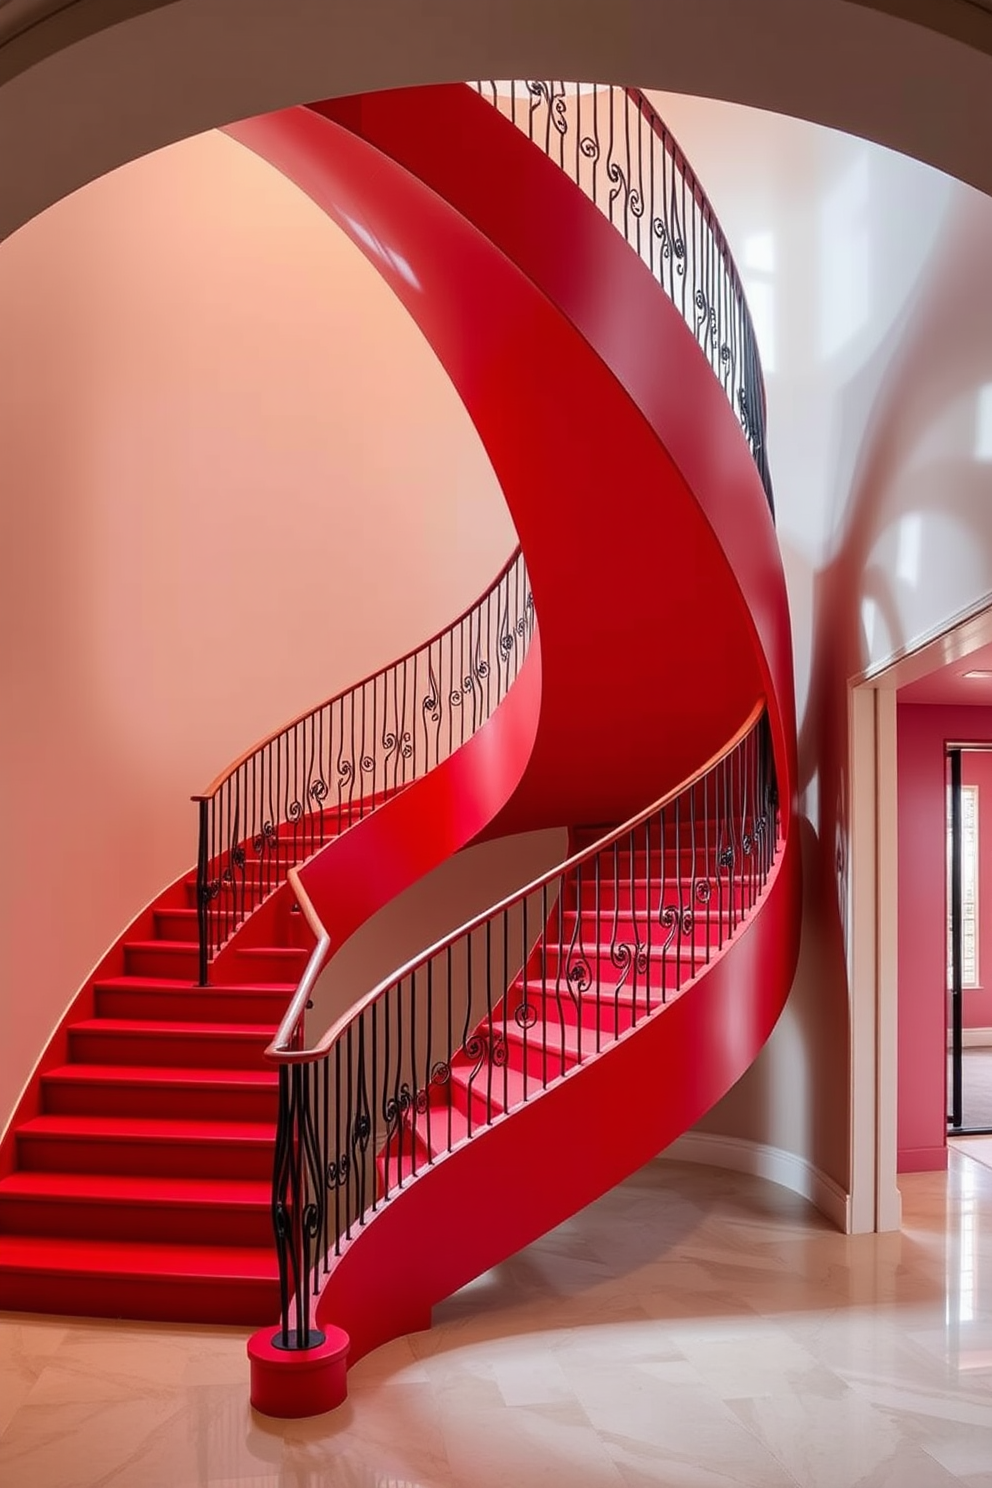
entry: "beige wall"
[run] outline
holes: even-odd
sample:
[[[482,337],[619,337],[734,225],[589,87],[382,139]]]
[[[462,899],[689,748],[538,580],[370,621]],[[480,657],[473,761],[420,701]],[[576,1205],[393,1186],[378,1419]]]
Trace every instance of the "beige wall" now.
[[[483,590],[516,541],[487,457],[435,357],[368,264],[314,206],[266,165],[222,135],[211,134],[169,149],[82,189],[0,245],[0,448],[2,459],[0,630],[0,816],[11,851],[4,853],[0,897],[4,1031],[0,1056],[0,1121],[9,1110],[50,1031],[90,968],[138,909],[195,859],[195,813],[188,797],[256,738],[433,633]]]

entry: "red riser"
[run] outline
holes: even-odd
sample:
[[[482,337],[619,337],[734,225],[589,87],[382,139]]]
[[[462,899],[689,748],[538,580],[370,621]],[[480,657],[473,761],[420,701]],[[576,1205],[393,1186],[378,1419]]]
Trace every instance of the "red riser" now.
[[[610,943],[595,946],[589,939],[570,950],[567,944],[560,950],[557,944],[547,947],[542,957],[533,957],[527,969],[527,981],[554,991],[559,978],[562,995],[566,995],[569,969],[586,968],[586,981],[612,991],[618,984],[673,988],[703,969],[715,956],[721,947],[714,926],[708,943],[705,924],[687,935],[675,935],[666,950],[660,929],[657,941],[642,948],[643,960],[639,959],[634,941],[617,940],[615,950],[618,958],[629,952],[629,960],[614,961]],[[722,944],[727,944],[730,935],[725,929]]]
[[[236,982],[248,982],[282,984],[291,983],[295,991],[310,959],[311,948],[293,946],[263,947],[246,947],[235,947],[228,964],[228,975]]]
[[[196,941],[198,931],[197,912],[195,908],[171,908],[163,910],[156,910],[153,916],[155,937],[158,939],[183,943],[187,946]]]
[[[255,987],[227,986],[201,988],[180,983],[155,983],[150,979],[121,979],[115,982],[98,983],[95,989],[96,1011],[100,1018],[143,1020],[158,1022],[260,1024],[278,1026],[296,990],[297,983],[261,984]]]
[[[432,1154],[420,1132],[404,1122],[385,1148],[375,1159],[377,1193],[380,1198],[392,1193],[405,1182],[430,1164]]]
[[[578,946],[580,938],[586,944],[631,943],[636,937],[645,943],[650,929],[651,945],[656,947],[667,939],[667,931],[661,922],[661,915],[669,910],[679,914],[679,904],[676,898],[667,898],[661,906],[655,897],[649,909],[643,907],[607,909],[584,906],[579,910],[565,907],[560,915],[550,916],[546,938],[548,946],[561,946],[568,950],[574,933]],[[730,932],[731,921],[740,920],[740,908],[732,911],[729,905],[720,906],[712,901],[708,904],[694,904],[686,897],[681,913],[691,913],[694,930],[698,933],[710,926],[712,940],[716,940],[721,929],[725,939]]]
[[[236,1072],[238,1079],[223,1078],[231,1072],[204,1070],[201,1077],[188,1069],[139,1068],[130,1073],[125,1067],[71,1065],[47,1073],[42,1079],[43,1107],[46,1114],[137,1117],[147,1118],[276,1122],[278,1100],[278,1075],[267,1070],[248,1080],[248,1072]]]
[[[246,1123],[239,1133],[234,1123],[205,1123],[196,1131],[194,1122],[176,1122],[46,1116],[24,1123],[17,1132],[19,1166],[30,1171],[130,1174],[138,1176],[160,1175],[271,1180],[275,1134],[274,1126],[266,1123]]]
[[[272,1243],[271,1196],[270,1183],[260,1180],[242,1183],[217,1180],[150,1180],[140,1177],[28,1172],[16,1174],[0,1182],[0,1233],[154,1243],[245,1246],[263,1248]]]
[[[255,1326],[268,1322],[278,1313],[278,1290],[273,1249],[247,1250],[223,1247],[166,1247],[155,1245],[107,1246],[105,1242],[56,1241],[0,1236],[0,1308],[110,1317]]]
[[[549,1026],[538,1023],[525,1031],[512,1022],[507,1026],[507,1041],[510,1067],[519,1071],[525,1071],[541,1087],[550,1083],[578,1063],[576,1031],[573,1026],[558,1024]],[[588,1041],[590,1052],[595,1045]]]
[[[198,973],[198,954],[196,945],[157,941],[127,943],[124,948],[125,971],[128,976],[194,981]]]
[[[574,1026],[581,1022],[583,1028],[582,1051],[584,1058],[597,1048],[596,1029],[600,1032],[600,1047],[604,1047],[615,1037],[662,1005],[659,995],[652,989],[649,1007],[643,986],[637,984],[635,998],[626,986],[615,996],[612,990],[602,990],[598,999],[593,993],[586,993],[575,1000],[563,989],[559,1000],[553,988],[542,989],[540,984],[529,983],[529,996],[531,1003],[539,1012],[538,1029],[543,1025],[551,1042],[555,1040],[561,1025]]]
[[[633,904],[639,912],[649,900],[656,907],[663,890],[666,903],[677,902],[680,881],[684,905],[705,909],[705,900],[696,899],[692,879],[668,873],[665,877],[654,871],[650,877],[630,878],[629,873],[600,879],[598,889],[594,878],[583,878],[581,882],[571,881],[564,890],[565,909],[574,909],[579,898],[587,912],[595,909],[597,893],[602,914],[611,914],[615,905],[627,913]],[[749,880],[736,878],[731,881],[725,877],[710,879],[709,905],[714,911],[721,905],[724,911],[734,904],[738,909],[742,902],[754,902]]]
[[[264,1069],[263,1052],[275,1033],[275,1026],[247,1027],[116,1022],[108,1018],[73,1025],[68,1032],[72,1060],[89,1064],[126,1065],[201,1068]]]

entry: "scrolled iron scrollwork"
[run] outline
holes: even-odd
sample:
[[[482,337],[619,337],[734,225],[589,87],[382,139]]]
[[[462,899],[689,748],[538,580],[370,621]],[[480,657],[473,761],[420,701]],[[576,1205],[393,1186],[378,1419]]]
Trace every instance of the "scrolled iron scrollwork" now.
[[[659,240],[661,247],[661,255],[666,261],[674,258],[675,262],[673,266],[677,274],[684,275],[686,250],[684,240],[679,236],[673,237],[665,221],[659,217],[654,217],[651,224],[653,234]]]
[[[409,1110],[413,1101],[413,1093],[410,1086],[407,1082],[402,1082],[394,1094],[383,1101],[382,1114],[388,1130],[392,1130],[403,1114]]]
[[[692,909],[685,906],[669,905],[662,908],[659,918],[659,922],[663,928],[670,932],[669,937],[666,943],[666,948],[677,935],[688,936],[692,933],[694,922],[694,915]]]
[[[277,828],[271,820],[266,820],[263,824],[261,830],[252,839],[252,849],[257,857],[261,858],[267,854],[271,854],[275,848],[278,840]]]
[[[588,959],[580,955],[571,961],[566,970],[566,982],[569,989],[573,994],[581,995],[591,987],[593,981],[591,967]]]
[[[425,719],[435,724],[439,722],[441,717],[440,702],[440,686],[432,661],[429,666],[428,681],[428,693],[422,698],[421,708]]]
[[[568,127],[564,86],[560,83],[544,80],[526,80],[526,87],[531,96],[531,119],[542,105],[547,108],[550,123],[559,135],[563,136],[567,133]]]
[[[345,813],[366,800],[362,815],[379,804],[377,789],[394,790],[423,775],[464,742],[490,717],[516,673],[522,646],[526,648],[532,624],[526,567],[519,549],[475,605],[430,642],[298,720],[239,762],[212,793],[200,798],[196,891],[199,980],[205,986],[210,961],[241,923],[285,878],[292,865],[320,849],[327,841],[327,803],[336,797],[340,831]],[[244,874],[248,860],[264,864],[264,872]],[[518,606],[524,602],[528,620],[519,627]],[[234,887],[238,892],[220,898],[221,887]],[[287,822],[293,833],[280,834]]]
[[[348,1182],[351,1168],[351,1160],[347,1152],[341,1152],[336,1158],[328,1160],[325,1167],[325,1185],[328,1189],[332,1190],[346,1186]]]

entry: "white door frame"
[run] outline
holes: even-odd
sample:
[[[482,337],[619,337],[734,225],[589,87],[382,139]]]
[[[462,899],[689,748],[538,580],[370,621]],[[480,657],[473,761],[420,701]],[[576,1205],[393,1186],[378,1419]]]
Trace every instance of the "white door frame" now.
[[[896,1172],[898,957],[898,888],[897,689],[958,661],[992,641],[992,609],[987,602],[959,616],[951,628],[923,639],[911,652],[899,655],[851,680],[849,689],[850,849],[848,884],[848,972],[850,1025],[850,1173],[849,1232],[858,1233],[899,1229],[902,1208]]]

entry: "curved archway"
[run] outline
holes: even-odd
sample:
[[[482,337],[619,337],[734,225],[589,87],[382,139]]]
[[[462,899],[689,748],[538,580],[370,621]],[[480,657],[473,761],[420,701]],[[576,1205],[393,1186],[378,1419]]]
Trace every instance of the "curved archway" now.
[[[76,187],[133,158],[207,128],[316,97],[483,75],[593,76],[749,104],[849,131],[903,151],[992,193],[992,162],[984,148],[992,122],[992,15],[980,4],[950,6],[935,0],[851,0],[842,5],[813,0],[582,0],[569,8],[567,28],[554,0],[507,0],[482,8],[445,0],[414,8],[395,0],[332,4],[327,0],[170,0],[10,0],[0,8],[0,157],[4,162],[0,238]]]

